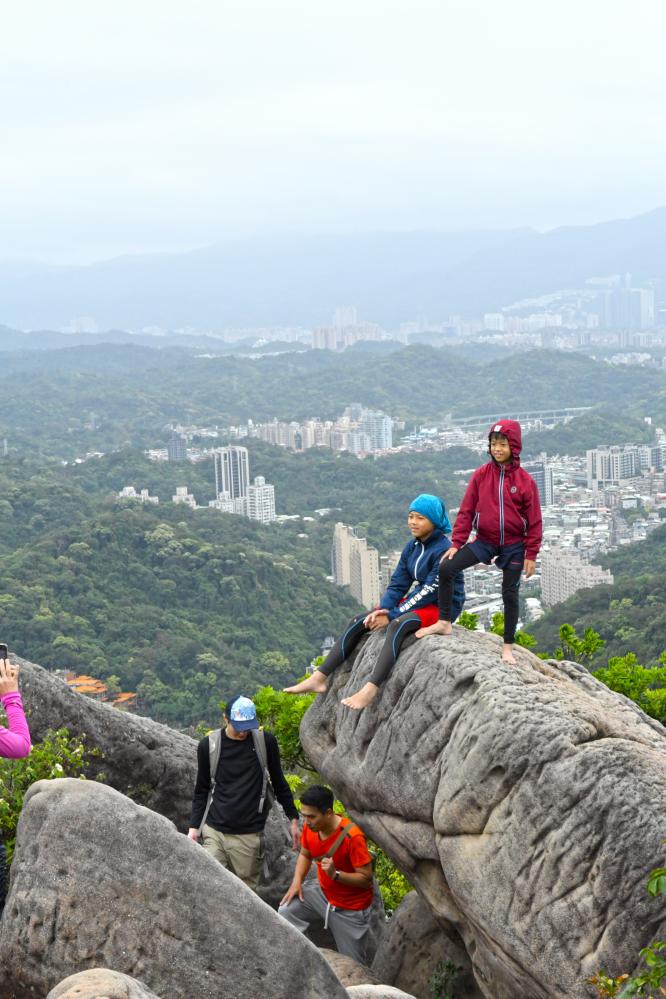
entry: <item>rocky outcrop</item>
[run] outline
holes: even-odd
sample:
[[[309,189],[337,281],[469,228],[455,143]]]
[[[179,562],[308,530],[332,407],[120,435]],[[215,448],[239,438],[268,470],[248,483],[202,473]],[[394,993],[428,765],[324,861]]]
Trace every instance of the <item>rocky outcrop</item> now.
[[[349,999],[415,999],[415,997],[391,986],[370,984],[362,984],[349,987],[347,991]]]
[[[238,995],[309,999],[345,999],[347,993],[316,948],[198,846],[177,832],[168,820],[130,801],[114,790],[94,782],[64,779],[34,783],[27,794],[19,824],[10,890],[0,932],[0,965],[3,971],[3,999],[26,999],[44,995],[66,976],[91,968],[110,968],[146,983],[158,996],[200,999],[237,999]]]
[[[666,934],[666,899],[649,899],[644,888],[648,871],[662,861],[666,794],[666,732],[626,699],[611,692],[575,663],[543,662],[525,650],[518,650],[516,667],[501,663],[498,638],[455,629],[452,637],[428,637],[404,649],[387,683],[369,708],[358,714],[340,705],[341,691],[356,691],[368,678],[383,637],[372,635],[355,658],[352,673],[341,671],[304,717],[300,733],[310,759],[347,805],[352,815],[408,876],[448,935],[455,931],[464,942],[482,993],[490,999],[577,999],[591,994],[584,980],[601,966],[615,973],[634,970],[640,946]]]
[[[450,925],[438,923],[428,905],[414,890],[407,894],[395,911],[384,932],[371,967],[378,980],[404,990],[421,999],[432,999],[433,976],[443,975],[448,965],[453,992],[457,999],[483,999],[474,978],[470,960],[460,937]]]
[[[326,948],[320,948],[320,952],[343,985],[347,987],[360,984],[380,984],[382,980],[373,975],[369,968],[350,957],[339,953],[338,951]]]
[[[49,992],[46,999],[160,999],[155,993],[150,990],[142,983],[125,975],[104,968],[94,969],[69,976]]]
[[[197,765],[195,740],[153,720],[119,710],[73,691],[63,681],[40,666],[19,658],[21,690],[29,721],[33,742],[39,741],[49,729],[64,727],[73,735],[85,737],[86,746],[100,750],[102,755],[90,757],[85,774],[92,779],[98,778],[143,805],[170,819],[182,832],[187,830]],[[265,828],[267,876],[258,891],[265,901],[276,907],[290,882],[294,865],[294,855],[291,851],[288,823],[280,806],[275,802]]]

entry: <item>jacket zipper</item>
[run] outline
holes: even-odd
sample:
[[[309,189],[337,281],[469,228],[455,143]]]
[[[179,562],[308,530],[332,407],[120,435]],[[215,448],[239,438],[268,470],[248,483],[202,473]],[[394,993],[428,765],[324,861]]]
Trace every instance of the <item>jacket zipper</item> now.
[[[504,509],[503,494],[504,472],[504,468],[500,467],[499,494],[499,504],[500,526],[500,544],[504,545]]]
[[[413,572],[415,580],[420,582],[418,579],[417,572],[419,563],[425,551],[425,547],[422,542],[418,541],[417,543],[421,544],[422,550],[415,564]]]

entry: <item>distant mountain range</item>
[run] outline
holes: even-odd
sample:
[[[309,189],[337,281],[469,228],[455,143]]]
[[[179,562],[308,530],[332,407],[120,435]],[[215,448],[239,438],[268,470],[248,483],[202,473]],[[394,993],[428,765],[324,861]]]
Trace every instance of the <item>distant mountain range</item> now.
[[[81,316],[93,316],[100,328],[140,329],[149,326],[220,331],[226,327],[305,326],[328,324],[337,305],[355,304],[360,317],[393,328],[402,321],[424,316],[439,322],[451,314],[479,315],[520,299],[579,286],[590,277],[630,271],[636,281],[666,277],[666,207],[640,216],[591,226],[563,227],[543,234],[528,230],[439,232],[391,232],[345,236],[268,237],[229,241],[186,253],[127,256],[83,267],[52,267],[0,264],[0,322],[22,329],[58,328]]]

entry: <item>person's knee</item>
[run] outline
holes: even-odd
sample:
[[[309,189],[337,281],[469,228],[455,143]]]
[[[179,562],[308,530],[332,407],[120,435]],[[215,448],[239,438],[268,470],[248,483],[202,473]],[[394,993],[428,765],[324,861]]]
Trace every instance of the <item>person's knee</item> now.
[[[453,559],[445,559],[440,562],[439,571],[439,580],[441,584],[443,582],[448,583],[458,574],[459,569],[455,568]]]

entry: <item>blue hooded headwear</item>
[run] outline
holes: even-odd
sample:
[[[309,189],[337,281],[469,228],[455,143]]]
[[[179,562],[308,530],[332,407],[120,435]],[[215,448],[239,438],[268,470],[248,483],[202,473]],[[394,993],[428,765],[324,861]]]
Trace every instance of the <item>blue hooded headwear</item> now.
[[[429,494],[419,494],[410,505],[409,510],[417,512],[432,522],[435,527],[440,529],[445,533],[451,533],[452,526],[447,515],[444,503],[439,497]]]

